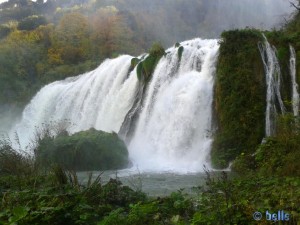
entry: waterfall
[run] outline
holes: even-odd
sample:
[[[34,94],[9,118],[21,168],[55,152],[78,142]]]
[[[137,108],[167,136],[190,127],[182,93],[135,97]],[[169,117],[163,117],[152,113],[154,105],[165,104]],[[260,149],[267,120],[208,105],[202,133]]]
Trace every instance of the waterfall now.
[[[67,129],[70,133],[86,130],[93,127],[99,130],[110,132],[118,132],[125,116],[132,105],[134,100],[133,96],[138,86],[138,81],[135,70],[128,74],[130,63],[132,57],[124,55],[114,59],[110,59],[105,61],[95,70],[79,76],[66,79],[62,81],[57,81],[46,86],[41,89],[26,107],[23,113],[21,122],[13,128],[13,132],[16,130],[20,138],[21,143],[24,148],[33,138],[36,127],[53,122],[69,121],[70,125]]]
[[[264,66],[266,81],[267,92],[266,93],[266,107],[265,132],[266,138],[275,134],[276,123],[275,125],[277,112],[276,103],[278,103],[281,112],[285,114],[286,110],[282,100],[280,91],[281,85],[281,72],[279,63],[276,54],[276,48],[273,46],[271,46],[264,34],[264,44],[259,43],[258,45],[261,55]]]
[[[294,116],[299,116],[299,98],[298,85],[296,79],[296,54],[295,50],[292,45],[289,46],[290,50],[290,70],[292,85],[292,100],[293,112]]]
[[[180,58],[179,47],[169,48],[158,63],[150,81],[144,88],[138,80],[136,68],[131,72],[130,65],[133,57],[126,55],[104,61],[98,68],[85,74],[52,83],[42,88],[26,107],[23,112],[22,119],[12,130],[18,133],[22,145],[26,146],[33,137],[36,128],[52,121],[69,121],[71,125],[66,128],[71,133],[88,129],[92,127],[109,132],[113,131],[120,134],[124,138],[129,128],[132,132],[130,138],[126,141],[128,146],[130,159],[141,171],[159,171],[170,170],[179,172],[186,171],[197,171],[202,170],[204,164],[208,165],[210,147],[212,140],[212,108],[215,65],[217,59],[219,46],[218,40],[210,40],[194,39],[180,44],[184,49]],[[119,132],[122,126],[125,132]],[[136,115],[133,123],[132,114]]]
[[[215,66],[219,46],[217,40],[199,40],[201,39],[190,42],[181,43],[184,48],[179,68],[178,67],[178,56],[176,48],[168,49],[170,53],[159,62],[149,85],[132,140],[129,145],[131,159],[140,169],[162,171],[162,170],[193,171],[201,170],[203,166],[207,161],[212,140],[211,133],[212,127],[212,112],[213,90]]]

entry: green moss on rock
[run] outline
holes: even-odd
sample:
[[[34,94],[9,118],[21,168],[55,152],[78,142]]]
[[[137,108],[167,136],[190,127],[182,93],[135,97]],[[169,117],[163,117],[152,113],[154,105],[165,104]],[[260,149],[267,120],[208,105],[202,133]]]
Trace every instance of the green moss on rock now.
[[[129,71],[131,71],[137,66],[140,61],[140,59],[136,58],[132,58],[131,61],[131,63]]]
[[[139,81],[146,82],[150,80],[151,76],[153,73],[157,64],[161,58],[161,57],[165,55],[165,51],[161,45],[155,42],[149,51],[149,55],[142,61],[138,64],[137,69],[137,76],[139,80]]]
[[[48,137],[43,139],[36,151],[37,162],[43,167],[49,167],[56,163],[66,169],[79,171],[92,170],[108,170],[125,168],[128,164],[128,151],[123,141],[118,138],[117,134],[113,133],[107,133],[102,131],[98,131],[94,129],[89,130],[76,133],[70,136],[66,134],[57,136],[56,138],[52,138]]]

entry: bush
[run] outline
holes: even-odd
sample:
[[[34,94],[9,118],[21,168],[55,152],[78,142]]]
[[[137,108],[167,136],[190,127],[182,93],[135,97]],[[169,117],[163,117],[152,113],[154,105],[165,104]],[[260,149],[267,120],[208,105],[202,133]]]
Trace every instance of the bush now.
[[[153,56],[160,57],[165,54],[165,50],[164,49],[160,43],[155,42],[151,47],[149,51],[149,55]]]
[[[11,32],[11,28],[9,26],[5,25],[0,25],[0,39],[4,38]]]
[[[30,175],[35,172],[34,160],[33,156],[26,152],[23,152],[21,149],[17,150],[13,147],[13,145],[11,141],[8,137],[3,137],[0,141],[0,176],[3,175],[14,175],[20,177],[22,177]],[[18,137],[15,138],[18,139]]]
[[[257,174],[251,175],[247,175],[243,174],[242,177],[229,177],[224,171],[220,174],[214,174],[210,172],[207,172],[206,182],[205,186],[200,187],[200,194],[196,212],[193,216],[192,221],[192,225],[221,224],[267,224],[265,219],[263,219],[259,222],[253,219],[253,212],[260,212],[264,215],[267,210],[274,212],[278,212],[279,210],[283,210],[290,215],[290,219],[286,224],[297,225],[299,220],[299,210],[300,202],[296,200],[299,199],[300,195],[299,189],[300,181],[299,177],[278,177],[271,174],[267,176],[261,176]]]
[[[264,176],[268,176],[271,174],[277,176],[300,176],[300,165],[298,161],[300,154],[300,117],[295,117],[291,114],[286,114],[278,117],[277,122],[277,132],[274,137],[270,137],[266,139],[256,148],[256,152],[253,154],[249,154],[243,153],[235,159],[232,168],[234,171],[240,174],[248,174],[255,173]]]
[[[102,221],[105,215],[110,214],[119,209],[128,209],[130,204],[135,204],[146,199],[144,194],[132,190],[128,187],[122,185],[120,181],[112,179],[106,184],[103,185],[98,178],[87,186],[77,185],[76,186],[66,179],[64,183],[60,183],[60,186],[56,187],[50,184],[51,176],[46,174],[43,178],[44,183],[38,186],[28,186],[25,190],[5,189],[0,194],[1,199],[0,206],[1,210],[0,215],[0,224],[6,225],[16,223],[24,225],[34,225],[45,224],[58,225],[62,224],[69,225],[77,224],[82,225],[95,225]],[[4,177],[0,177],[0,190],[2,190],[3,178]],[[60,169],[63,174],[67,178],[66,172]],[[11,179],[4,181],[12,182]],[[73,179],[77,179],[75,174]]]
[[[94,129],[87,130],[69,136],[69,135],[65,133],[55,137],[47,136],[40,141],[38,146],[35,151],[37,163],[43,167],[50,167],[54,164],[57,164],[66,169],[79,171],[88,170],[104,170],[121,169],[127,167],[128,163],[128,151],[123,141],[118,138],[117,134],[113,133],[106,133],[102,131],[98,131]]]
[[[45,17],[43,16],[39,16],[33,15],[35,16],[30,16],[20,21],[18,25],[18,29],[21,30],[26,30],[28,31],[33,30],[42,25],[46,25],[47,23],[47,21]]]

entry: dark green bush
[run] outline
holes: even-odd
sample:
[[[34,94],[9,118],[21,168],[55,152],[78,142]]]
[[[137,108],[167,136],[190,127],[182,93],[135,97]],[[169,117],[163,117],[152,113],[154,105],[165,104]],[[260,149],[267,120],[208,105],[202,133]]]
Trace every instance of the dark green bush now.
[[[153,56],[160,57],[165,54],[165,50],[164,49],[160,43],[155,42],[151,47],[149,51],[149,55]]]
[[[36,159],[38,164],[43,167],[49,167],[54,164],[57,164],[66,169],[79,171],[86,170],[99,170],[120,169],[125,168],[128,164],[128,151],[123,141],[121,141],[115,133],[106,133],[102,131],[98,131],[94,129],[90,129],[90,130],[77,133],[69,136],[68,134],[60,135],[54,138],[50,136],[44,138],[40,141],[35,153],[36,153]]]
[[[26,30],[28,31],[33,30],[40,26],[40,25],[44,25],[47,24],[47,21],[45,17],[43,16],[39,16],[33,15],[35,16],[31,16],[24,19],[19,22],[18,27],[19,30]]]
[[[9,26],[4,25],[0,25],[0,39],[4,38],[11,32],[11,28],[7,27]]]

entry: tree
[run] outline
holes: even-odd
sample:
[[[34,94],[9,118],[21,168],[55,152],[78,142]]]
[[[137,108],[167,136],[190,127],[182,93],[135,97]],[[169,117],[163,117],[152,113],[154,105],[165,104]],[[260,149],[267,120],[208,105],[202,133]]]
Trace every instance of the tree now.
[[[34,15],[26,18],[19,22],[18,27],[18,29],[23,30],[33,30],[40,26],[40,25],[44,25],[47,24],[46,18],[43,16],[38,16]]]
[[[92,31],[93,29],[92,37],[95,46],[99,46],[98,50],[100,55],[106,57],[110,57],[117,53],[121,52],[126,48],[130,41],[132,35],[132,31],[129,28],[125,22],[123,17],[119,14],[117,9],[111,6],[110,7],[100,8],[95,14],[92,18]]]
[[[73,64],[77,63],[80,61],[87,59],[90,46],[89,37],[89,28],[87,20],[82,14],[78,13],[70,13],[63,16],[56,28],[52,38],[52,48],[49,49],[48,54],[49,59],[50,63],[54,63],[54,65],[56,61],[58,64],[63,62]],[[55,56],[56,60],[50,59]]]

